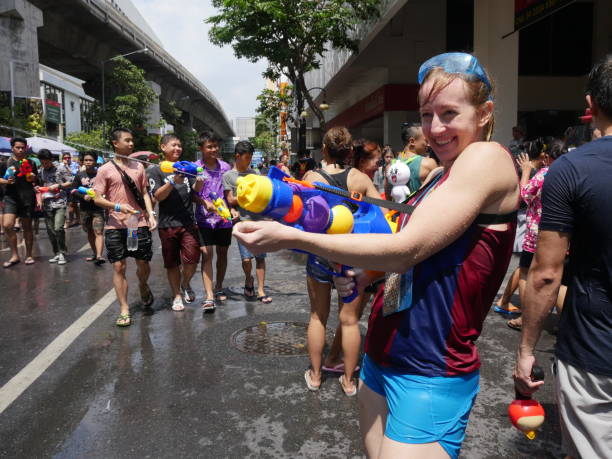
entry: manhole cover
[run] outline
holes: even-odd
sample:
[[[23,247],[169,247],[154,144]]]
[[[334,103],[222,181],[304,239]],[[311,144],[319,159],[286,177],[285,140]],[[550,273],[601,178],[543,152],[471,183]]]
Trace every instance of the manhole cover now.
[[[307,353],[306,342],[307,344],[307,324],[295,322],[260,322],[259,324],[236,331],[231,337],[230,341],[233,346],[239,350],[246,353],[286,356],[303,355]]]

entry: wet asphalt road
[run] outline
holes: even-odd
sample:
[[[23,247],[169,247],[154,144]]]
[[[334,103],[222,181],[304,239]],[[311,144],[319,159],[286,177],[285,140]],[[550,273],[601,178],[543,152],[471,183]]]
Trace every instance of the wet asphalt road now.
[[[137,291],[129,292],[135,323],[124,330],[113,325],[118,308],[115,302],[66,349],[40,377],[0,415],[0,457],[34,458],[253,457],[310,457],[343,458],[362,457],[357,420],[357,399],[343,396],[336,378],[330,376],[318,393],[307,392],[302,375],[308,364],[307,356],[273,356],[242,353],[230,345],[230,337],[237,330],[263,322],[284,321],[308,322],[308,308],[303,270],[298,256],[287,252],[268,256],[268,292],[275,300],[269,305],[247,301],[240,295],[243,281],[236,245],[232,245],[226,285],[230,290],[230,298],[212,315],[202,316],[199,307],[203,289],[198,272],[191,283],[199,298],[182,313],[171,312],[168,287],[161,261],[158,238],[154,235],[156,252],[152,264],[151,287],[156,297],[153,316],[142,316]],[[64,267],[48,265],[49,245],[42,225],[34,266],[20,265],[0,273],[0,388],[38,355],[52,341],[112,288],[110,266],[97,267],[84,261],[88,250],[73,255]],[[554,336],[545,331],[539,345],[539,359],[545,368],[548,384],[536,395],[547,411],[547,419],[536,440],[530,441],[510,425],[505,411],[513,396],[511,373],[519,334],[504,325],[506,318],[490,313],[478,345],[482,356],[481,391],[473,410],[461,456],[467,458],[552,458],[561,456],[558,420],[553,400],[550,367]],[[73,253],[85,244],[85,235],[77,228],[68,229],[69,249]],[[129,279],[135,280],[134,265],[129,263]],[[337,323],[333,312],[328,326],[331,330]],[[8,252],[0,250],[0,261],[8,260]]]

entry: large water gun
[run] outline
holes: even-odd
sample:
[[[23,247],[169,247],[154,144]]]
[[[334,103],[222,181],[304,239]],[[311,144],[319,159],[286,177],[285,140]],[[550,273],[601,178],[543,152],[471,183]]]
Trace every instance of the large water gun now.
[[[173,163],[169,161],[162,161],[159,165],[162,172],[167,173],[171,173],[175,172],[181,174],[196,177],[198,174],[203,172],[203,168],[200,166],[198,166],[194,163],[187,161],[180,161]]]
[[[30,182],[34,180],[34,176],[33,171],[31,164],[28,159],[23,159],[21,160],[20,161],[20,169],[18,174],[16,175],[19,177],[24,177],[27,181],[31,181]]]
[[[3,178],[5,180],[7,180],[12,177],[15,177],[16,172],[16,168],[13,166],[9,166],[11,167],[8,167]]]
[[[516,399],[509,405],[508,411],[508,415],[513,426],[520,430],[532,441],[536,436],[536,430],[544,423],[545,415],[544,409],[540,403],[528,396],[524,396],[517,391],[515,395]],[[544,372],[540,366],[533,366],[531,377],[533,381],[540,381],[544,379]]]
[[[227,220],[231,220],[231,214],[224,201],[221,197],[219,197],[217,193],[213,191],[209,192],[209,197],[215,207],[215,212],[223,218]]]
[[[95,189],[81,186],[77,188],[72,190],[71,193],[78,193],[84,196],[86,195],[92,197],[90,198],[95,198],[96,196]]]
[[[361,200],[361,195],[320,183],[311,184],[293,179],[276,167],[272,167],[267,177],[252,174],[237,179],[237,198],[239,206],[250,212],[261,215],[308,232],[334,234],[363,233],[379,233],[388,234],[393,232],[391,224],[385,217],[379,207]],[[356,289],[350,296],[342,298],[345,303],[355,300],[357,293]],[[350,268],[342,266],[342,273],[329,272],[333,275],[342,275]]]

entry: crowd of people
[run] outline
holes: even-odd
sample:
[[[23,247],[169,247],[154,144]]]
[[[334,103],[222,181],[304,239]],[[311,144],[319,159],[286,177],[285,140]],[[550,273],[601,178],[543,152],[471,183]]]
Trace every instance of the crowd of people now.
[[[458,457],[479,385],[481,359],[475,344],[489,310],[516,315],[507,325],[522,332],[513,376],[517,390],[528,397],[544,383],[533,376],[534,352],[545,318],[555,306],[561,312],[554,363],[555,382],[564,449],[570,458],[609,457],[612,446],[612,367],[608,356],[612,350],[612,201],[612,56],[597,64],[589,74],[586,99],[594,140],[570,149],[568,139],[530,138],[517,126],[508,148],[491,140],[496,113],[494,81],[473,55],[449,52],[429,59],[418,69],[420,124],[402,125],[402,152],[366,139],[353,140],[346,127],[333,127],[324,134],[321,164],[305,156],[291,167],[286,153],[276,162],[260,166],[260,173],[274,166],[304,182],[319,182],[377,200],[383,211],[391,198],[405,205],[393,234],[314,234],[249,213],[238,205],[237,189],[239,178],[252,173],[253,146],[247,141],[236,144],[232,165],[219,157],[219,139],[207,131],[198,138],[200,174],[169,172],[128,159],[134,145],[131,131],[119,127],[111,132],[114,159],[95,169],[96,154],[83,153],[80,171],[54,164],[49,152],[39,151],[40,169],[24,160],[27,146],[23,139],[13,138],[13,156],[0,170],[5,189],[3,223],[13,255],[3,266],[8,269],[19,262],[14,231],[15,218],[20,217],[26,243],[26,264],[33,263],[31,217],[39,193],[54,257],[52,263],[66,263],[63,226],[71,188],[90,187],[93,191],[81,196],[80,217],[92,249],[91,262],[103,263],[103,242],[121,309],[115,325],[128,326],[132,321],[127,300],[126,259],[134,257],[143,307],[150,308],[154,297],[148,285],[152,255],[152,230],[158,229],[164,265],[172,293],[172,311],[181,311],[197,297],[190,283],[200,262],[203,286],[202,310],[209,314],[228,297],[223,287],[232,235],[237,239],[244,277],[244,297],[269,304],[273,299],[265,291],[266,253],[288,248],[307,252],[306,281],[311,311],[307,337],[310,366],[303,375],[309,391],[321,390],[323,371],[338,373],[341,390],[349,397],[359,393],[360,426],[367,457]],[[339,324],[327,355],[323,355],[333,287],[338,291]],[[171,133],[160,140],[165,160],[177,162],[183,153],[180,139]],[[364,355],[360,365],[361,337],[358,320],[371,303]],[[522,253],[502,297],[495,301],[514,252]],[[221,216],[218,198],[229,208],[231,218]],[[356,268],[335,276],[338,263]],[[512,294],[519,289],[520,305],[511,304]],[[342,302],[357,288],[356,298]]]

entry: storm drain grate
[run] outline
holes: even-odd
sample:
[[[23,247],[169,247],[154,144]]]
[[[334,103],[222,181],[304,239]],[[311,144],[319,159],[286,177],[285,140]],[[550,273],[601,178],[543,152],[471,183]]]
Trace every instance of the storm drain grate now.
[[[307,353],[307,324],[296,322],[260,322],[259,324],[242,329],[235,332],[230,339],[231,345],[244,353],[286,356],[303,355]]]

